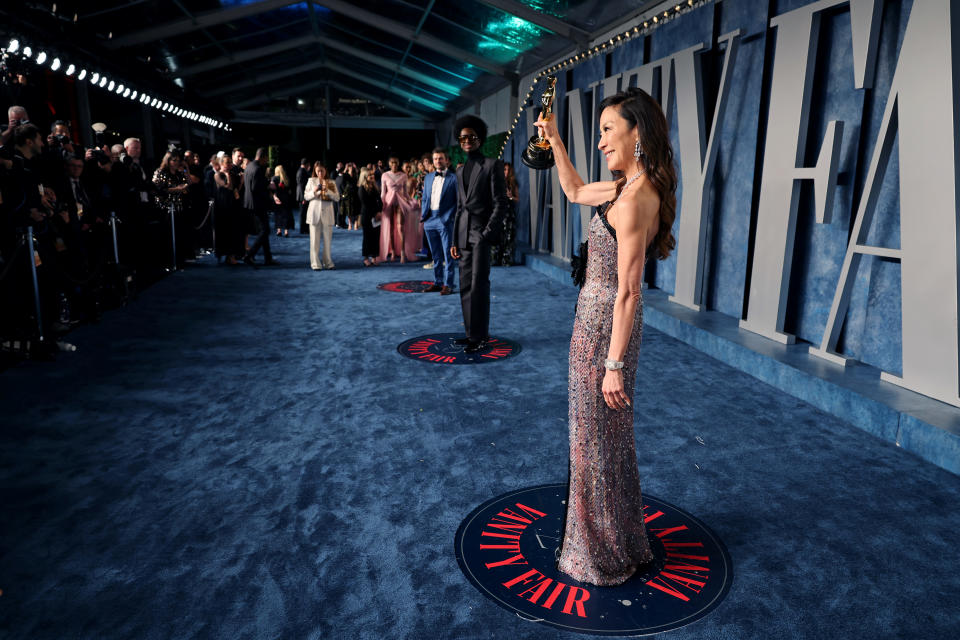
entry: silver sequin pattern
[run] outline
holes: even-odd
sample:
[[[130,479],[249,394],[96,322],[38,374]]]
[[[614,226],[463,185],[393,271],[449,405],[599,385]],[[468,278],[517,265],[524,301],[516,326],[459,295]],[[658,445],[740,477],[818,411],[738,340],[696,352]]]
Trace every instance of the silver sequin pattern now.
[[[570,477],[566,523],[559,562],[559,570],[581,582],[602,586],[621,584],[652,557],[645,526],[633,428],[633,409],[613,410],[606,405],[601,391],[612,328],[614,303],[617,296],[617,243],[598,213],[592,218],[589,230],[586,281],[579,295],[569,355],[569,413]],[[638,305],[622,371],[626,393],[632,400],[642,332],[642,296]]]

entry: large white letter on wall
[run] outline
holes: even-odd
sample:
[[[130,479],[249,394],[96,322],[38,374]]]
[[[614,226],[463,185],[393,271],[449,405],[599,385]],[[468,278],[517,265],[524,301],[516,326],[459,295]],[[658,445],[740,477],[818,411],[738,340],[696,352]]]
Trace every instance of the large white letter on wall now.
[[[540,214],[540,188],[538,174],[540,172],[528,167],[528,190],[530,198],[530,205],[529,209],[530,221],[530,245],[535,249],[539,249],[539,235],[541,231],[539,227],[538,221]],[[539,107],[529,106],[525,108],[525,112],[527,123],[527,130],[531,135],[535,135],[536,129],[533,124],[537,119]],[[520,141],[525,145],[527,141]]]
[[[746,319],[739,322],[742,328],[784,343],[794,343],[794,336],[782,333],[792,262],[799,190],[797,179],[813,179],[815,184],[817,220],[828,220],[835,190],[842,124],[834,121],[828,126],[816,168],[799,167],[806,145],[814,60],[819,31],[819,12],[841,3],[836,0],[822,0],[771,19],[771,25],[777,27],[772,80],[753,261]]]
[[[570,241],[572,229],[566,211],[566,203],[556,170],[540,171],[528,168],[530,200],[530,238],[531,246],[536,249],[543,249],[542,237],[545,231],[539,224],[539,218],[545,219],[544,212],[540,209],[549,207],[551,215],[551,224],[550,229],[552,245],[552,254],[564,258],[570,259]],[[540,106],[530,106],[526,108],[527,129],[533,136],[537,131],[533,125],[539,114]],[[541,199],[541,195],[546,196],[545,181],[549,182],[550,195]]]
[[[586,183],[595,181],[592,170],[592,163],[587,159],[592,159],[592,151],[587,147],[582,95],[581,89],[575,89],[567,93],[568,133],[567,139],[569,140],[568,150],[574,167]],[[591,216],[590,207],[569,203],[570,208],[576,207],[579,213],[581,227],[582,240],[586,239]],[[572,222],[573,218],[568,210],[567,219]],[[590,121],[591,129],[595,128]]]
[[[958,184],[958,101],[955,63],[960,54],[951,39],[960,37],[960,9],[949,0],[914,1],[887,101],[880,129],[841,273],[820,347],[809,349],[812,354],[846,365],[847,359],[835,352],[836,346],[861,257],[866,254],[898,258],[901,264],[902,377],[883,372],[882,379],[960,407],[960,368],[958,336]],[[900,250],[865,245],[879,195],[882,179],[899,129],[900,223]]]
[[[673,59],[677,97],[679,142],[683,191],[679,219],[675,291],[669,300],[700,312],[703,267],[704,243],[708,221],[705,211],[704,193],[708,193],[713,176],[717,151],[716,133],[723,118],[729,87],[730,70],[735,64],[740,32],[737,30],[721,37],[719,43],[727,43],[719,90],[709,136],[705,132],[705,112],[701,74],[700,56],[703,45],[698,45],[677,53]]]

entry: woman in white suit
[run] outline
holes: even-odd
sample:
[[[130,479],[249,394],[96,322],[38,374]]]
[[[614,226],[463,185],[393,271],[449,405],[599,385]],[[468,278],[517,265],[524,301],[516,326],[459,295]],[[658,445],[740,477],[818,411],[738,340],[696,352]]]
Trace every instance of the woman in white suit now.
[[[310,250],[311,266],[313,270],[330,269],[335,268],[331,255],[331,245],[333,230],[335,223],[334,202],[339,201],[339,194],[335,182],[327,178],[327,170],[319,161],[314,164],[313,176],[308,179],[303,198],[308,202],[307,219],[310,231]],[[323,241],[322,263],[319,256],[321,236]]]

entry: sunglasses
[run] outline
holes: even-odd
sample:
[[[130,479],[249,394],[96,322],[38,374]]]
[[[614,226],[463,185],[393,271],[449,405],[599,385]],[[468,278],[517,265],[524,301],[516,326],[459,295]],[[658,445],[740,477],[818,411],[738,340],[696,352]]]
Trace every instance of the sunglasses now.
[[[464,143],[479,141],[479,137],[476,135],[463,135],[458,138],[459,143]]]

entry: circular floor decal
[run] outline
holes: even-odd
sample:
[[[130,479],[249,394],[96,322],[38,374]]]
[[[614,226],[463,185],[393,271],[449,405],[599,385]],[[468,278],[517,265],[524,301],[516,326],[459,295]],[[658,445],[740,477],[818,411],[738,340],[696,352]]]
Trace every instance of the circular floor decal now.
[[[724,544],[699,520],[674,506],[650,496],[644,496],[644,508],[654,561],[619,587],[599,587],[577,581],[557,570],[555,555],[560,542],[567,488],[564,483],[521,489],[487,501],[472,512],[461,524],[455,536],[455,556],[466,577],[487,597],[524,619],[579,633],[628,636],[647,635],[671,630],[697,621],[716,608],[729,591],[733,575],[730,556]]]
[[[434,284],[432,281],[417,281],[398,281],[378,284],[377,288],[382,290],[395,292],[408,293],[422,293],[429,287]]]
[[[476,353],[465,353],[466,345],[458,344],[454,341],[463,338],[463,334],[446,333],[425,335],[408,340],[399,345],[397,349],[399,353],[409,358],[442,364],[474,364],[501,360],[518,354],[521,350],[520,344],[503,338],[493,337],[488,341],[482,350]]]

